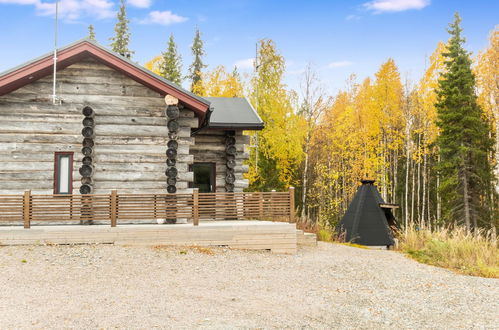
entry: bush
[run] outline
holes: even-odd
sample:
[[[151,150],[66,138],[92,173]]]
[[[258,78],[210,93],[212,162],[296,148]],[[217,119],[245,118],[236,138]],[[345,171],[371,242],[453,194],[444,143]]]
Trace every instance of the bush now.
[[[417,261],[432,265],[451,269],[464,274],[478,276],[499,278],[499,252],[495,235],[490,231],[478,231],[474,233],[469,233],[463,228],[444,228],[432,231],[425,229],[421,231],[411,226],[406,233],[401,234],[399,239],[400,243],[399,249],[406,253]]]
[[[319,241],[332,242],[333,238],[332,232],[327,229],[321,228],[323,229],[319,229],[317,233],[317,238]]]

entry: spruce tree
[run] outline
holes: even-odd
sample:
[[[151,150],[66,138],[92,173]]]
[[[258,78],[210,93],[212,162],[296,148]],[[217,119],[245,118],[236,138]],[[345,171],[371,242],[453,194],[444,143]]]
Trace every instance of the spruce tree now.
[[[130,40],[130,34],[128,29],[128,25],[129,21],[126,15],[126,9],[125,0],[121,0],[120,4],[120,8],[117,15],[117,22],[114,29],[115,31],[115,36],[109,39],[112,41],[111,46],[113,51],[120,54],[125,57],[130,58],[134,52],[128,49],[128,45]]]
[[[88,38],[95,41],[96,39],[95,31],[93,26],[91,23],[88,27]]]
[[[194,59],[189,69],[189,76],[187,77],[191,79],[191,91],[195,91],[195,87],[202,79],[202,74],[201,76],[202,70],[207,66],[203,63],[202,58],[205,54],[203,47],[203,43],[199,29],[197,29],[193,43],[191,48]]]
[[[440,130],[440,134],[437,140],[440,156],[439,172],[441,179],[440,191],[442,202],[442,212],[443,220],[451,224],[464,224],[468,230],[474,229],[480,226],[491,226],[493,219],[490,202],[493,178],[488,156],[493,145],[490,136],[490,126],[484,119],[482,110],[477,103],[477,97],[475,93],[475,78],[471,68],[471,61],[469,53],[463,48],[464,39],[461,35],[462,30],[460,26],[461,19],[456,12],[454,22],[450,25],[448,31],[451,37],[448,42],[448,51],[444,54],[446,71],[441,75],[437,91],[437,124]]]
[[[164,77],[177,85],[181,85],[182,81],[181,68],[181,57],[177,51],[177,46],[174,40],[173,34],[171,34],[168,42],[168,46],[167,51],[162,53],[162,63],[160,69],[160,74]]]

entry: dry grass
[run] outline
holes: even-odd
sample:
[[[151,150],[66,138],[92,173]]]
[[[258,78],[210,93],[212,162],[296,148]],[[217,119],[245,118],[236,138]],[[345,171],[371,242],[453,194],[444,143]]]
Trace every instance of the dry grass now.
[[[208,247],[199,246],[191,245],[182,247],[169,245],[155,245],[151,247],[154,250],[167,250],[178,251],[179,254],[186,254],[190,251],[199,253],[207,255],[215,255],[215,251],[212,248]]]
[[[469,233],[463,228],[443,228],[432,231],[424,229],[420,231],[413,227],[408,229],[407,233],[401,233],[399,250],[403,251],[416,260],[420,262],[453,270],[462,274],[494,278],[499,278],[499,251],[495,235],[490,231],[478,231],[474,233]]]

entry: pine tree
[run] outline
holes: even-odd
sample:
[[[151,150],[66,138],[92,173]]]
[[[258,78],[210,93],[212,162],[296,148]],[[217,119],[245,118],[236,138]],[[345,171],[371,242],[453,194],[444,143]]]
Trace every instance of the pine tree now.
[[[176,43],[175,43],[173,34],[171,34],[168,42],[168,46],[167,51],[162,53],[162,62],[160,68],[160,75],[164,77],[177,85],[181,85],[182,81],[181,68],[181,57],[178,53]]]
[[[95,31],[93,26],[91,23],[88,27],[88,38],[95,41],[96,39]]]
[[[199,29],[197,29],[193,43],[191,48],[194,59],[189,69],[189,74],[188,78],[191,79],[191,91],[194,91],[196,89],[196,85],[200,83],[202,79],[202,70],[207,66],[203,63],[202,58],[205,54],[203,47],[203,43]]]
[[[134,52],[129,50],[128,46],[130,39],[130,33],[128,29],[128,25],[129,21],[126,16],[126,9],[125,0],[121,0],[120,7],[117,16],[117,22],[115,26],[115,36],[109,39],[112,40],[111,47],[114,52],[118,53],[127,58],[131,58]]]
[[[437,124],[440,129],[440,134],[437,140],[440,156],[439,172],[441,177],[440,191],[442,200],[442,217],[445,222],[455,224],[464,224],[468,230],[474,229],[480,226],[490,226],[492,222],[490,199],[493,177],[487,154],[491,153],[492,143],[490,136],[490,125],[485,121],[482,110],[477,103],[477,97],[475,93],[475,78],[472,72],[470,55],[463,47],[464,40],[461,35],[462,30],[460,26],[461,19],[456,12],[454,22],[450,24],[448,32],[451,36],[448,43],[448,50],[444,53],[446,70],[441,76],[437,91]]]

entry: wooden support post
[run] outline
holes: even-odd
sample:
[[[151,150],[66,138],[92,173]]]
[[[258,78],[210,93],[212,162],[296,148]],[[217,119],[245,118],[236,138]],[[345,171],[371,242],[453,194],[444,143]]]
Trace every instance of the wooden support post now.
[[[31,214],[31,191],[27,189],[24,193],[23,204],[23,214],[24,226],[25,230],[30,228]]]
[[[194,188],[193,191],[193,224],[194,226],[198,226],[199,224],[199,188]]]
[[[268,211],[271,216],[274,217],[275,211],[274,202],[274,198],[276,190],[274,188],[272,191],[271,189],[270,203],[269,207],[269,211]]]
[[[259,219],[257,220],[262,220],[263,218],[264,213],[263,210],[264,197],[263,192],[259,192],[258,195],[258,199],[259,215]]]
[[[289,197],[290,201],[289,206],[290,207],[289,212],[289,221],[290,223],[294,223],[295,221],[295,188],[293,187],[289,187]]]
[[[112,190],[111,193],[111,206],[110,213],[111,223],[111,227],[116,227],[117,223],[117,206],[118,202],[117,195],[117,190]]]

